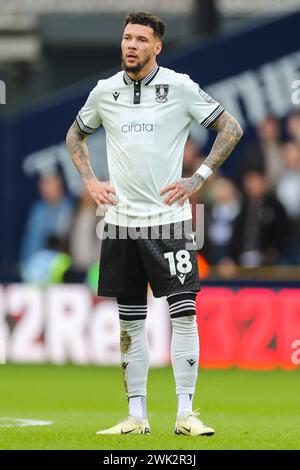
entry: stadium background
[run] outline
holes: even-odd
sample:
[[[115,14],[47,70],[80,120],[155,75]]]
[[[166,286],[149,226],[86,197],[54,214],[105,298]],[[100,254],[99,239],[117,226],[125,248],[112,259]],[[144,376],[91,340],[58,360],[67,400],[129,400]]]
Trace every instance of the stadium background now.
[[[223,430],[221,438],[205,448],[299,448],[299,396],[300,332],[300,51],[297,39],[300,21],[300,1],[277,1],[192,1],[150,0],[125,2],[94,0],[84,2],[44,0],[35,3],[19,0],[1,1],[0,40],[0,150],[1,154],[0,247],[0,377],[3,392],[0,401],[1,448],[76,448],[123,447],[121,442],[85,441],[78,437],[104,419],[114,421],[125,408],[119,369],[114,367],[119,361],[117,308],[114,301],[95,297],[99,243],[96,236],[97,210],[85,194],[67,151],[64,140],[68,128],[97,80],[110,75],[119,69],[120,56],[119,45],[125,11],[138,8],[155,12],[167,21],[166,43],[159,64],[188,74],[240,121],[245,133],[242,141],[218,174],[191,203],[205,203],[205,245],[198,255],[203,288],[197,299],[197,313],[201,340],[200,379],[196,397],[205,415]],[[159,393],[162,382],[172,394],[169,350],[170,326],[165,299],[154,299],[149,291],[148,333],[150,341],[152,366],[157,367],[150,385],[155,413],[160,413]],[[183,173],[187,177],[194,172],[207,153],[214,134],[194,125],[186,148]],[[31,427],[19,428],[21,419],[53,420],[53,428],[60,421],[65,434],[72,429],[73,438],[57,444],[50,429],[38,440]],[[104,132],[101,128],[88,141],[96,176],[107,179],[107,171]],[[74,396],[69,383],[61,381],[64,400],[52,393],[63,372],[74,386]],[[241,436],[242,426],[256,426],[258,421],[261,430],[256,437]],[[79,385],[85,376],[91,402],[86,410]],[[178,448],[170,434],[170,442],[150,441],[152,448]],[[234,417],[232,437],[227,436],[224,420]],[[164,403],[166,427],[173,412]],[[103,385],[116,391],[108,402]],[[275,432],[282,426],[291,431],[283,437]],[[218,396],[219,386],[228,392]],[[49,385],[43,389],[39,376]],[[84,427],[75,429],[73,419]],[[49,405],[48,411],[43,405],[43,396]],[[125,441],[130,449],[133,441]]]

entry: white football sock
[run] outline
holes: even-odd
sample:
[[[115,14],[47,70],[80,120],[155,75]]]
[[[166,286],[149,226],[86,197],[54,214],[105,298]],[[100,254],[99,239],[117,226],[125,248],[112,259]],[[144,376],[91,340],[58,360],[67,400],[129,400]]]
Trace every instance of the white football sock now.
[[[149,349],[148,340],[145,329],[145,319],[133,320],[124,320],[120,319],[121,359],[122,366],[124,377],[124,381],[127,397],[146,396],[146,392],[147,378],[149,366]]]
[[[134,416],[139,422],[143,421],[147,419],[146,398],[146,396],[132,396],[134,397],[129,397],[128,401],[129,409],[129,415]]]
[[[192,315],[174,318],[171,318],[173,330],[172,334],[171,351],[171,357],[175,381],[176,383],[176,394],[194,394],[198,371],[199,351],[199,342],[196,315]]]
[[[178,408],[177,417],[179,417],[183,416],[192,411],[192,407],[193,395],[191,394],[187,394],[183,393],[185,394],[178,394],[177,396],[178,404]]]

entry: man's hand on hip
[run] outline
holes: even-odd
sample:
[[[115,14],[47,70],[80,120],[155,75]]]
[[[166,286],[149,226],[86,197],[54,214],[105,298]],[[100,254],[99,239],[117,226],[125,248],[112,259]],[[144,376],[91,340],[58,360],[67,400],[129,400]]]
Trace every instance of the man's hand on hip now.
[[[92,177],[86,182],[86,187],[90,195],[95,202],[98,206],[105,204],[112,205],[116,205],[117,201],[110,195],[112,194],[116,195],[115,190],[109,181],[105,182],[99,181],[96,177]]]
[[[204,181],[203,177],[196,172],[192,177],[188,178],[182,178],[177,182],[170,184],[166,186],[160,191],[160,195],[165,195],[163,194],[169,193],[164,202],[165,204],[170,205],[174,202],[179,199],[179,204],[183,205],[186,200],[194,193],[198,191],[202,186]]]

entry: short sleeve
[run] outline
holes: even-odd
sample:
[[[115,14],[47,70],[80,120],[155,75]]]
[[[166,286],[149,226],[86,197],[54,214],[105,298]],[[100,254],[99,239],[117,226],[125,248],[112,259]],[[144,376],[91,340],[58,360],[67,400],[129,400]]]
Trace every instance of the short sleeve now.
[[[99,114],[98,107],[99,104],[97,98],[97,86],[90,93],[86,102],[77,115],[76,121],[80,129],[84,132],[88,134],[92,134],[99,127],[101,123],[101,118]]]
[[[184,90],[184,94],[188,111],[191,117],[204,127],[207,128],[224,112],[224,107],[207,94],[206,92],[201,89],[199,85],[192,80],[186,74],[183,84]]]

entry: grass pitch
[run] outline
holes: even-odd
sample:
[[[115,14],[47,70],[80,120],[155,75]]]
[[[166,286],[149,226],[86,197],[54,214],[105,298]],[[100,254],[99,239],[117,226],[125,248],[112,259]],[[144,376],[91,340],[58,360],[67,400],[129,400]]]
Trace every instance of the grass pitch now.
[[[300,449],[300,370],[287,372],[279,370],[263,372],[235,370],[200,370],[197,389],[194,401],[194,408],[200,408],[202,420],[216,429],[216,435],[212,437],[195,437],[177,436],[173,434],[176,406],[174,382],[171,368],[149,370],[148,405],[152,435],[140,436],[96,436],[96,431],[114,424],[127,415],[127,405],[123,390],[122,375],[120,369],[91,366],[17,365],[0,365],[0,449],[148,449],[173,449]],[[49,426],[18,426],[26,419],[37,421],[53,421]]]

